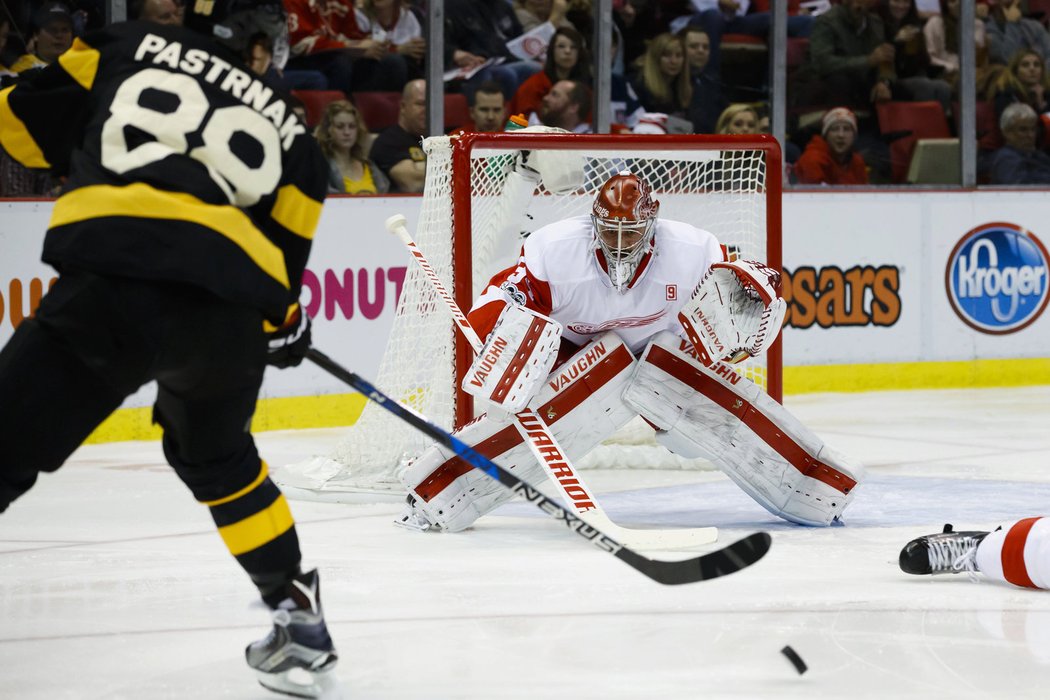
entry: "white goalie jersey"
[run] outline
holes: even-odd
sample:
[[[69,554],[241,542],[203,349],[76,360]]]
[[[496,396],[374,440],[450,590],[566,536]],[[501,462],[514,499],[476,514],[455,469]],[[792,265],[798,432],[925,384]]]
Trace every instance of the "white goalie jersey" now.
[[[593,226],[589,215],[562,220],[539,229],[524,242],[518,264],[494,276],[468,316],[482,339],[492,330],[508,298],[552,318],[563,326],[563,337],[580,347],[607,331],[614,331],[636,355],[642,351],[651,337],[664,330],[686,337],[677,315],[712,264],[723,260],[722,250],[712,234],[685,223],[657,218],[654,251],[639,267],[627,293],[617,293],[603,269],[594,242]]]

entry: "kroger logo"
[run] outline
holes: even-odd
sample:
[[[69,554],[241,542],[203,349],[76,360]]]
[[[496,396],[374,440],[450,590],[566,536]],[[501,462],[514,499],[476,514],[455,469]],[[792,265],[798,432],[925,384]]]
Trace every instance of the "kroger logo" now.
[[[1007,223],[989,223],[971,230],[959,242],[950,255],[946,272],[946,286],[953,309],[966,324],[979,331],[991,334],[1003,334],[1017,331],[1029,325],[1039,317],[1048,302],[1048,264],[1050,256],[1038,238],[1016,225]]]

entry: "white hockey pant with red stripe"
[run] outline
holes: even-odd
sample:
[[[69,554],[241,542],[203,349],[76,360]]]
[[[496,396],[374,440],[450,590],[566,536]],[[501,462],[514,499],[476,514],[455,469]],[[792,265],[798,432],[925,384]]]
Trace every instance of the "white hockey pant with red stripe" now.
[[[621,395],[637,363],[626,345],[613,333],[606,333],[583,348],[549,375],[540,392],[530,404],[546,424],[571,461],[579,459],[637,415],[621,401]],[[401,475],[401,480],[416,500],[413,509],[431,523],[449,531],[460,531],[470,526],[474,521],[512,498],[512,493],[443,446],[435,444],[423,452]],[[505,469],[534,484],[544,484],[546,476],[516,427],[513,417],[499,418],[483,416],[453,433],[461,440]],[[552,486],[548,493],[560,491]]]
[[[1018,586],[1046,589],[1050,588],[1050,517],[1031,517],[1016,521],[988,534],[980,544],[976,553],[976,562],[978,570],[990,578],[1011,583]]]
[[[689,342],[667,332],[659,334],[648,346],[624,395],[625,402],[658,428],[657,440],[673,452],[689,458],[706,457],[768,511],[786,520],[804,525],[825,526],[839,518],[854,496],[855,486],[865,477],[863,468],[837,453],[750,380],[720,362],[705,368],[696,358]]]

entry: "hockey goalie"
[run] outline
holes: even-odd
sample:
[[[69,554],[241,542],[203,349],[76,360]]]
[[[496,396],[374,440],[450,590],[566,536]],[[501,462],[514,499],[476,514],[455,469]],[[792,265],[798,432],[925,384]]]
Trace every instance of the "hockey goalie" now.
[[[517,263],[494,276],[467,316],[484,344],[463,380],[463,389],[485,403],[488,412],[456,432],[457,437],[524,480],[542,480],[545,474],[518,431],[513,414],[528,406],[543,420],[570,460],[578,460],[638,414],[655,428],[658,443],[686,458],[706,457],[769,512],[794,523],[824,527],[839,519],[863,477],[863,468],[833,450],[732,365],[767,351],[779,333],[786,309],[778,272],[757,262],[729,260],[713,234],[686,223],[660,218],[648,182],[626,170],[609,178],[598,191],[590,215],[564,219],[539,229],[526,239]],[[511,497],[511,493],[441,445],[433,445],[410,464],[401,477],[408,490],[408,505],[396,523],[411,529],[461,531]]]

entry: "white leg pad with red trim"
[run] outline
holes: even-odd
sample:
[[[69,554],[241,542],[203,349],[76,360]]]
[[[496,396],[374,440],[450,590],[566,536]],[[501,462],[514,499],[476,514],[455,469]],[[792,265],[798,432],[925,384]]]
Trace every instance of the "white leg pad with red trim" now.
[[[698,360],[690,343],[669,333],[662,333],[649,344],[624,395],[624,401],[658,428],[657,440],[673,451],[687,457],[706,457],[768,511],[786,520],[804,525],[827,526],[837,519],[852,500],[856,485],[864,478],[864,468],[836,452],[749,379],[735,372],[730,366],[718,363],[706,368]]]
[[[626,345],[613,333],[606,333],[582,349],[548,376],[541,391],[529,405],[543,419],[571,461],[578,460],[637,415],[623,403],[621,396],[631,377],[636,361]],[[473,468],[447,448],[436,444],[425,450],[400,477],[415,502],[394,522],[408,528],[424,530],[435,525],[452,532],[466,529],[478,518],[512,498],[512,493],[490,477]],[[483,416],[453,434],[505,469],[532,483],[541,484],[546,481],[546,474],[522,439],[513,417],[505,414],[502,418]]]

